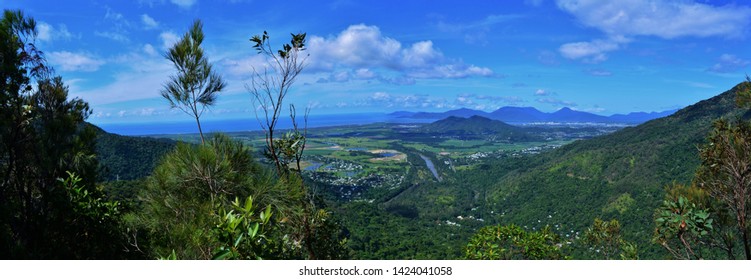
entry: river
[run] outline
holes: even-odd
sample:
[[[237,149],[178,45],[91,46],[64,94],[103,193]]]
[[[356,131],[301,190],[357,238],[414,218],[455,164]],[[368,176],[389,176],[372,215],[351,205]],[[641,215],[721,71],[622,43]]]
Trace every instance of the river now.
[[[425,161],[425,162],[427,166],[434,176],[439,182],[442,181],[442,180],[437,172],[433,162],[427,157],[421,154],[418,155]]]

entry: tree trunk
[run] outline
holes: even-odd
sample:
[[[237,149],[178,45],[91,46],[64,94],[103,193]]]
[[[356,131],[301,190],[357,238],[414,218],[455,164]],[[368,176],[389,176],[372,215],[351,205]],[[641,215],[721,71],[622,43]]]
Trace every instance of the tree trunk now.
[[[747,260],[751,260],[751,248],[749,247],[748,232],[745,228],[743,228],[742,233],[743,242],[746,258]]]
[[[203,145],[204,143],[205,145],[204,135],[203,137],[202,128],[198,117],[196,117],[197,126],[199,131],[200,137]]]

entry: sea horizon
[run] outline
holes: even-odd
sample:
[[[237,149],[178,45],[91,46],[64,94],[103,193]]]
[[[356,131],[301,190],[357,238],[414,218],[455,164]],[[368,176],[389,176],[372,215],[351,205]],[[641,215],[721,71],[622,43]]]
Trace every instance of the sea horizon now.
[[[198,133],[198,129],[196,125],[195,121],[187,119],[183,121],[155,122],[113,123],[94,124],[109,133],[131,136],[139,136],[185,134],[191,134]],[[308,119],[308,128],[315,128],[346,125],[362,125],[382,122],[389,123],[423,123],[435,120],[426,119],[398,118],[385,113],[344,113],[342,114],[332,114],[310,115]],[[218,120],[207,120],[201,121],[202,128],[204,133],[223,132],[235,132],[258,131],[262,130],[258,120],[252,117],[247,118],[228,119]],[[290,129],[294,126],[288,116],[280,118],[277,129]],[[298,117],[298,125],[303,127],[304,123],[303,117]]]

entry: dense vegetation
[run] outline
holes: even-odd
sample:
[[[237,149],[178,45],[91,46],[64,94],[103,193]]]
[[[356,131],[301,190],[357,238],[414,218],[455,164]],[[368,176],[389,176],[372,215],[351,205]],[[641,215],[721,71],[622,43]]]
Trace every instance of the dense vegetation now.
[[[124,238],[119,222],[118,203],[106,201],[101,188],[96,185],[97,167],[94,144],[95,132],[83,122],[91,112],[86,102],[78,98],[68,99],[68,89],[59,76],[54,76],[54,71],[46,66],[43,54],[33,43],[36,35],[36,22],[19,11],[5,10],[0,21],[0,167],[2,174],[0,185],[0,250],[2,258],[75,258],[79,259],[98,258],[120,258],[128,256],[122,247]]]
[[[103,181],[133,180],[149,176],[161,158],[175,147],[176,143],[174,140],[144,137],[136,137],[124,136],[108,133],[95,126],[96,136],[96,152],[100,164],[102,168],[99,174]]]
[[[450,117],[421,127],[420,131],[431,133],[437,133],[445,135],[458,135],[462,136],[477,135],[491,135],[511,141],[523,141],[538,140],[527,133],[524,129],[504,123],[500,121],[494,120],[479,116],[473,116],[468,118]]]

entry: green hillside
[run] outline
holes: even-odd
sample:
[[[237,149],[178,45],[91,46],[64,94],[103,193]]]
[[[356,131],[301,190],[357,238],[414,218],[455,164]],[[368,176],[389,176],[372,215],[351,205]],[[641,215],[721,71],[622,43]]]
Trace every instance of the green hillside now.
[[[176,143],[174,140],[143,137],[124,136],[106,132],[100,128],[94,126],[97,134],[96,143],[96,152],[101,168],[100,179],[105,181],[120,180],[132,180],[142,178],[148,176],[164,155],[175,147]]]
[[[699,162],[697,147],[705,142],[714,120],[721,117],[730,118],[741,115],[743,111],[735,109],[734,100],[736,87],[715,97],[685,108],[672,115],[589,140],[581,140],[542,155],[492,160],[471,170],[457,174],[456,180],[451,180],[434,191],[454,198],[456,207],[463,208],[465,212],[457,211],[446,215],[473,215],[483,217],[485,221],[505,224],[512,223],[538,229],[548,224],[563,235],[568,234],[572,239],[590,225],[596,216],[606,219],[617,218],[623,225],[627,239],[636,241],[645,257],[660,257],[664,255],[661,249],[649,243],[653,230],[653,213],[664,197],[664,186],[673,182],[690,183]],[[425,190],[406,193],[401,196],[399,202],[420,201],[418,207],[421,213],[428,212],[432,209],[447,209],[445,205],[429,198],[436,196],[433,192]]]
[[[443,135],[473,136],[492,135],[501,139],[505,139],[513,141],[528,141],[534,139],[522,128],[510,125],[503,122],[479,116],[473,116],[468,118],[454,117],[453,116],[422,126],[419,130],[426,133],[435,133]]]

